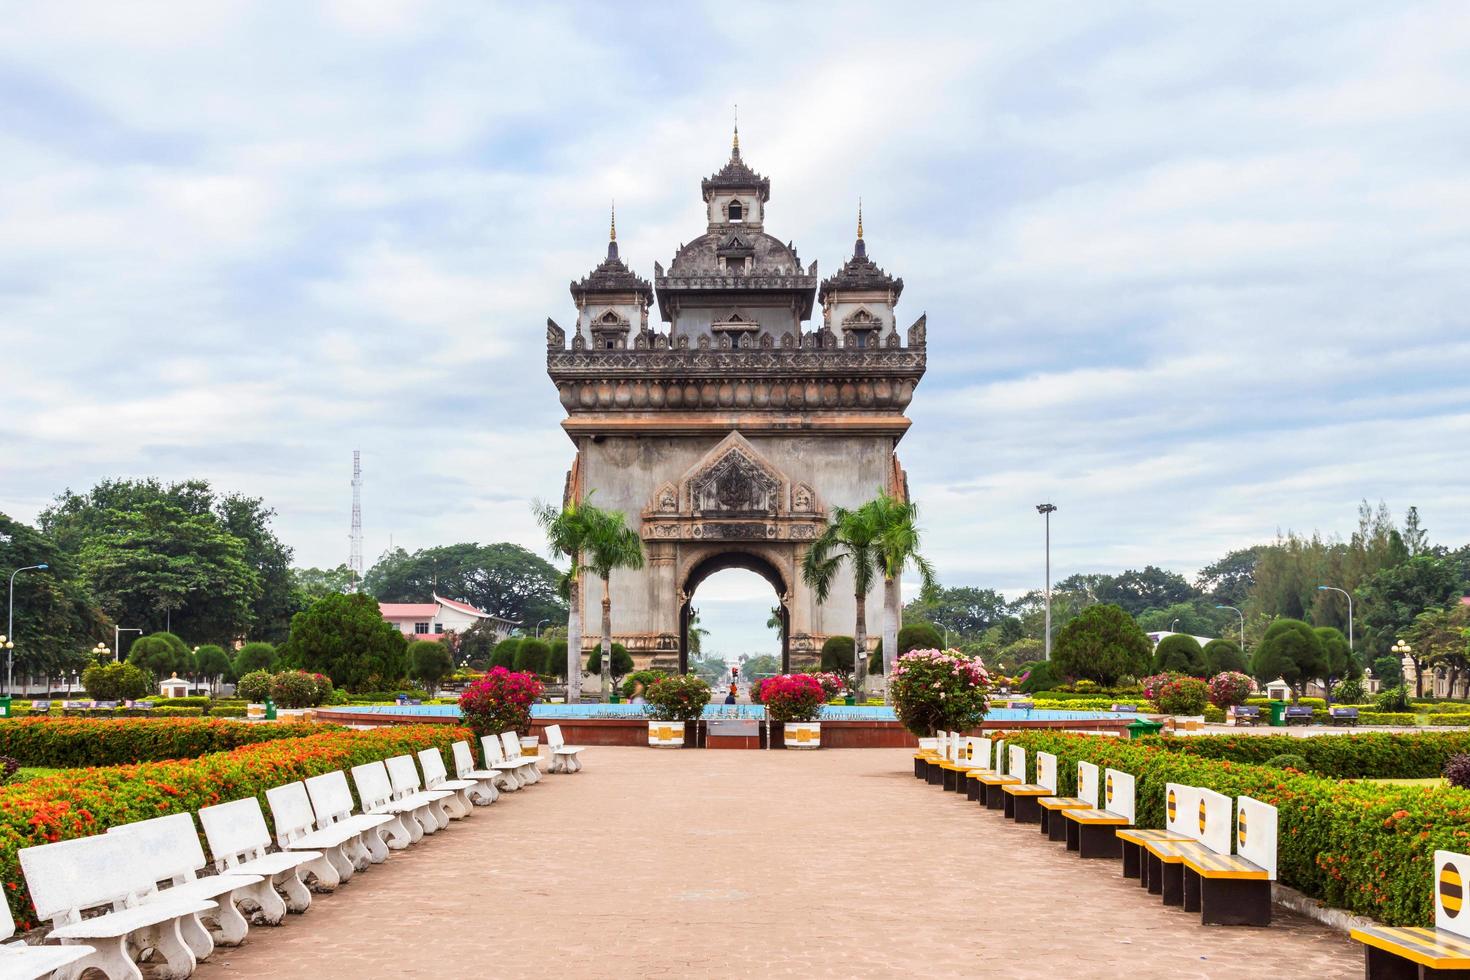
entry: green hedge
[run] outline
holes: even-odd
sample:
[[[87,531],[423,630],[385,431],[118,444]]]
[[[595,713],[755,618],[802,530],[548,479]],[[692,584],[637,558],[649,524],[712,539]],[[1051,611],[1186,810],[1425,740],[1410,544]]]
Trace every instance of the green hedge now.
[[[237,706],[219,706],[212,708],[209,714],[213,718],[242,718],[247,716],[248,711],[246,705],[242,704]]]
[[[1346,734],[1327,737],[1299,738],[1285,735],[1151,736],[1142,741],[1173,752],[1239,763],[1263,764],[1275,756],[1289,754],[1301,756],[1313,772],[1328,777],[1347,779],[1380,778],[1431,778],[1440,776],[1449,758],[1458,753],[1470,753],[1470,733],[1452,732]]]
[[[296,724],[247,725],[232,721],[205,719],[177,719],[37,718],[0,721],[0,755],[16,758],[23,766],[62,768],[123,765],[128,763],[192,757],[234,749],[249,744],[304,736],[328,730],[336,730],[336,726]]]
[[[114,826],[176,812],[192,812],[209,805],[257,796],[269,823],[271,813],[264,794],[267,789],[311,776],[432,747],[447,753],[452,742],[473,738],[467,728],[441,725],[417,725],[359,731],[317,728],[307,737],[283,738],[191,759],[82,769],[32,779],[0,790],[0,876],[19,930],[33,927],[33,910],[18,863],[17,850],[30,846],[101,833]],[[247,732],[297,727],[218,723],[225,727]]]
[[[1359,712],[1358,724],[1365,726],[1416,726],[1418,716],[1413,713],[1369,712]]]
[[[1470,726],[1470,714],[1460,713],[1437,713],[1428,715],[1428,723],[1433,726],[1455,726],[1459,727]]]
[[[1247,795],[1279,808],[1278,872],[1281,881],[1329,904],[1394,925],[1430,925],[1433,920],[1431,887],[1433,851],[1440,848],[1465,852],[1470,845],[1465,815],[1470,814],[1470,791],[1450,788],[1401,787],[1286,773],[1279,769],[1202,756],[1201,751],[1171,751],[1192,743],[1215,740],[1246,742],[1255,738],[1209,737],[1128,741],[1108,737],[1028,732],[1012,735],[1012,742],[1033,751],[1044,750],[1057,755],[1061,796],[1075,793],[1075,765],[1079,758],[1136,776],[1138,826],[1156,828],[1164,826],[1163,803],[1166,782],[1203,786],[1231,796]],[[1409,739],[1465,739],[1457,733],[1412,735],[1379,734],[1286,740],[1294,751],[1311,750],[1311,743],[1374,739],[1382,744],[1352,750],[1377,765]],[[1444,751],[1446,744],[1423,751]]]
[[[149,709],[121,707],[107,709],[98,709],[94,708],[53,710],[51,716],[58,716],[70,718],[178,718],[185,717],[198,718],[204,715],[203,709],[195,707],[158,707]]]
[[[150,698],[146,699],[156,707],[190,707],[203,709],[207,711],[213,703],[213,699],[207,696],[188,696],[186,697],[158,698]]]

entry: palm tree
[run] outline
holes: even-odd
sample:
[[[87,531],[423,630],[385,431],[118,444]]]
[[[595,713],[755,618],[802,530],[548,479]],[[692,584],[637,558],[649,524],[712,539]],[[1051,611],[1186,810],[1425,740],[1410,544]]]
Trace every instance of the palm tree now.
[[[618,568],[639,569],[644,566],[644,556],[640,536],[626,525],[621,511],[606,511],[584,504],[582,509],[585,514],[588,532],[583,541],[583,555],[586,568],[601,578],[603,584],[601,654],[602,699],[604,703],[610,702],[612,693],[612,643],[610,577],[613,570]]]
[[[767,628],[772,629],[777,633],[779,639],[784,640],[785,627],[782,618],[783,608],[779,606],[772,607],[766,624]]]
[[[884,580],[883,659],[885,677],[890,676],[898,654],[898,637],[901,615],[900,578],[905,569],[911,566],[919,572],[924,590],[936,587],[932,566],[918,553],[920,532],[917,526],[917,506],[912,502],[898,499],[883,489],[876,498],[863,506],[870,511],[878,532],[877,547]]]
[[[805,583],[813,589],[819,602],[825,602],[837,573],[844,563],[849,567],[853,578],[856,613],[854,632],[854,684],[860,692],[866,679],[867,650],[866,599],[879,568],[879,529],[871,506],[851,510],[835,506],[828,525],[809,547],[802,559],[802,576]]]
[[[703,639],[710,633],[699,625],[700,617],[696,607],[690,606],[688,624],[688,652],[691,656],[702,654],[702,647]]]
[[[576,703],[581,697],[581,657],[583,629],[581,619],[581,576],[583,557],[590,531],[589,519],[596,510],[590,503],[573,501],[558,509],[539,502],[533,506],[536,519],[546,534],[549,548],[554,557],[566,559],[570,564],[562,585],[569,601],[567,652],[568,703]]]

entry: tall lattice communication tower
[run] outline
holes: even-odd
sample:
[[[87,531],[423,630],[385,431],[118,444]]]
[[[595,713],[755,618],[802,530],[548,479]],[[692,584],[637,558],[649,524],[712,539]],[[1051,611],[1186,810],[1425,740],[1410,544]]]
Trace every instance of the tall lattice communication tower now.
[[[361,498],[362,476],[359,450],[353,451],[352,505],[349,567],[353,577],[354,591],[360,591],[363,577],[363,540],[361,506]]]

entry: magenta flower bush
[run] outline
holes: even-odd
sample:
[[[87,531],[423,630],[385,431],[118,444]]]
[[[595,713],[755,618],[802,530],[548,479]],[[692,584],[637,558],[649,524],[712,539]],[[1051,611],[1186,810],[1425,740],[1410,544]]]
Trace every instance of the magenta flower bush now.
[[[1250,693],[1252,686],[1252,680],[1248,675],[1238,672],[1222,672],[1212,677],[1209,683],[1209,702],[1223,710],[1233,706],[1243,705]]]
[[[970,658],[956,650],[925,649],[911,651],[899,657],[888,680],[890,698],[899,720],[917,737],[930,737],[937,730],[963,730],[974,727],[985,717],[990,677],[980,658]]]
[[[510,671],[503,667],[495,667],[465,690],[460,698],[459,705],[468,726],[479,736],[495,734],[513,730],[519,735],[529,734],[531,726],[531,707],[540,697],[545,688],[535,674]]]

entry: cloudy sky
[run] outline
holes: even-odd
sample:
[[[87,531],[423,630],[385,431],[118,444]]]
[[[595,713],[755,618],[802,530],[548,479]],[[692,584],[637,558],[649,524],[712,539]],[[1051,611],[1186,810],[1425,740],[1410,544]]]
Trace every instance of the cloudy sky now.
[[[366,550],[507,539],[540,549],[528,502],[558,497],[571,450],[543,361],[544,317],[573,318],[566,285],[601,258],[609,199],[617,198],[621,252],[643,276],[703,227],[698,181],[726,160],[732,104],[739,103],[744,157],[773,182],[768,228],[831,271],[851,253],[855,201],[863,197],[869,253],[905,282],[901,320],[929,312],[930,363],[901,451],[943,581],[1023,591],[1042,582],[1039,500],[1053,499],[1055,575],[1155,563],[1190,574],[1224,552],[1288,529],[1347,531],[1360,497],[1419,507],[1435,541],[1470,541],[1470,330],[1470,9],[1462,3],[796,5],[363,3],[29,4],[8,8],[0,35],[0,510],[31,520],[55,492],[112,476],[199,477],[268,499],[301,564],[335,565],[347,559],[351,449],[364,452]],[[737,578],[712,580],[699,598],[724,647],[743,649],[764,638],[765,585]]]

